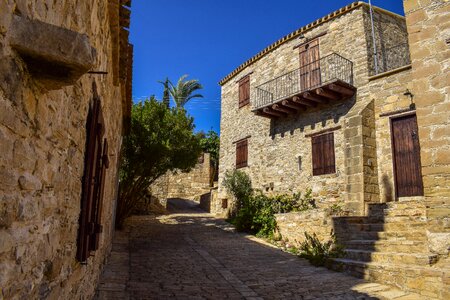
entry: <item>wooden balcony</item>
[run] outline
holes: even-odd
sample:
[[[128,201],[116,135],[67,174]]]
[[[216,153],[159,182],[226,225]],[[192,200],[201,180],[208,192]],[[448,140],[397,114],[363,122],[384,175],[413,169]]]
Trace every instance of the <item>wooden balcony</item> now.
[[[353,75],[352,62],[335,53],[334,53],[288,73],[284,74],[261,85],[256,88],[256,96],[253,102],[253,112],[258,115],[269,118],[278,118],[297,113],[319,105],[325,105],[351,98],[355,94],[356,89],[353,85]]]

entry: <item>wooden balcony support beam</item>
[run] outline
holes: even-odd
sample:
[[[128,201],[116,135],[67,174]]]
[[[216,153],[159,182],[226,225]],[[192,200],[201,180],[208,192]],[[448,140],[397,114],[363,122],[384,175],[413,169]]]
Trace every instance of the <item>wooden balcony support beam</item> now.
[[[304,92],[302,95],[302,97],[308,100],[310,100],[319,103],[327,103],[328,101],[322,97],[317,95],[310,92]]]
[[[272,109],[276,111],[283,112],[281,113],[291,114],[296,112],[296,110],[286,107],[284,107],[278,104],[274,104],[273,106],[272,104]]]
[[[304,110],[305,112],[306,108],[305,105],[300,104],[298,103],[292,102],[288,100],[283,100],[281,103],[283,106],[291,108],[297,111],[302,110]]]
[[[340,99],[341,98],[340,94],[337,93],[330,90],[329,90],[322,88],[317,88],[316,90],[315,88],[315,93],[318,95],[335,101]]]
[[[292,99],[293,102],[297,103],[310,107],[316,107],[317,105],[317,103],[310,101],[306,99],[301,98],[298,96],[294,96]]]
[[[273,117],[274,119],[274,115],[271,115],[263,112],[263,110],[259,110],[255,111],[255,113],[256,115],[272,119]]]
[[[330,90],[341,94],[348,97],[353,96],[354,92],[355,91],[349,88],[345,87],[344,87],[340,85],[336,84],[333,83],[328,86]]]
[[[272,115],[274,117],[286,117],[287,115],[287,114],[282,112],[271,110],[271,109],[267,107],[263,109],[263,113],[270,115]]]

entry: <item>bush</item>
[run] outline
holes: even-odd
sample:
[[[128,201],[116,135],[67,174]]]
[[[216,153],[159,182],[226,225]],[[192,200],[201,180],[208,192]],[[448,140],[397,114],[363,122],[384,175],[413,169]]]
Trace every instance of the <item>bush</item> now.
[[[336,238],[332,230],[330,240],[323,243],[320,241],[315,233],[311,235],[305,232],[305,236],[306,240],[300,244],[300,257],[308,259],[312,265],[317,266],[324,266],[328,259],[333,258],[341,257],[343,254],[343,250],[342,246],[338,245],[336,241]]]
[[[244,202],[247,202],[250,196],[253,192],[251,180],[249,176],[245,172],[238,170],[232,170],[234,171],[227,170],[223,182],[225,189],[232,195],[233,195],[236,201],[234,210],[231,212],[233,216],[243,207]]]
[[[311,196],[311,190],[307,191],[303,197],[301,193],[290,195],[284,194],[270,197],[265,195],[260,191],[254,192],[251,186],[251,180],[247,174],[238,170],[226,172],[224,181],[224,185],[228,192],[236,198],[236,204],[235,209],[231,214],[230,222],[235,225],[237,230],[251,233],[262,237],[273,238],[276,227],[276,223],[275,214],[296,211],[304,211],[315,207],[315,203]]]
[[[140,103],[132,104],[130,132],[123,140],[121,162],[119,192],[116,214],[116,228],[122,228],[125,219],[130,216],[134,208],[147,196],[149,186],[157,179],[168,171],[178,170],[183,171],[188,171],[195,166],[201,153],[200,138],[194,134],[194,121],[183,108],[169,108],[163,103],[152,97]]]

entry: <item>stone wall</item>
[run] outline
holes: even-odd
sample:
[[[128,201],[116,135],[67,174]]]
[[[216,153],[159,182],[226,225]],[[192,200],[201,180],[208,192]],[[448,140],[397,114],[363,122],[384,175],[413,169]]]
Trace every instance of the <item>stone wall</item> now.
[[[425,201],[428,208],[427,213],[429,235],[430,239],[435,238],[448,246],[450,242],[450,141],[450,87],[449,83],[450,51],[449,29],[450,25],[450,2],[441,0],[405,0],[404,4],[410,43],[412,64],[410,90],[417,108],[417,116],[421,154],[422,174],[423,178]]]
[[[0,1],[0,221],[0,299],[89,299],[93,295],[101,268],[111,247],[117,186],[117,169],[122,136],[124,111],[129,111],[124,100],[125,81],[119,80],[114,84],[112,67],[120,63],[111,58],[114,49],[118,53],[117,58],[122,57],[124,50],[111,41],[109,6],[119,11],[119,1],[31,1]],[[93,97],[93,82],[97,87],[103,112],[105,136],[109,144],[109,167],[106,172],[103,201],[102,218],[103,231],[100,237],[100,245],[84,265],[75,260],[76,251],[86,143],[86,123],[89,105]],[[89,69],[108,72],[104,75],[85,74]],[[24,35],[21,30],[25,28],[36,34]],[[67,36],[77,36],[78,40],[63,40]],[[47,36],[50,40],[34,40]],[[27,26],[29,21],[36,26]],[[90,53],[90,46],[96,49]]]
[[[201,195],[210,190],[210,175],[211,170],[210,153],[204,153],[203,158],[191,171],[186,173],[180,172],[174,172],[168,176],[168,187],[167,198],[180,198],[192,200],[199,202]]]
[[[325,210],[315,209],[310,211],[300,212],[294,212],[275,215],[277,224],[278,231],[284,241],[289,241],[289,244],[299,247],[301,243],[305,241],[305,232],[311,235],[315,233],[321,242],[325,242],[331,240],[331,234],[333,231],[333,224],[331,215]]]
[[[156,180],[149,188],[149,194],[151,194],[151,199],[142,201],[135,210],[136,213],[146,213],[150,210],[149,205],[153,203],[158,203],[164,207],[167,207],[167,199],[174,198],[178,198],[192,200],[199,202],[202,195],[209,192],[211,188],[210,183],[211,165],[209,153],[204,153],[202,158],[190,172],[182,172],[178,171],[174,172],[168,172]]]
[[[255,87],[280,75],[299,67],[299,53],[294,47],[305,40],[293,39],[283,43],[254,62],[241,69],[233,78],[223,83],[222,91],[221,143],[219,181],[219,198],[227,198],[226,192],[221,184],[226,170],[235,168],[235,142],[248,136],[248,167],[241,169],[250,174],[254,187],[270,193],[283,193],[301,191],[311,188],[320,208],[337,201],[345,201],[347,210],[362,214],[366,202],[378,202],[379,198],[376,151],[375,120],[375,103],[369,94],[369,77],[372,67],[369,61],[369,53],[373,52],[368,5],[360,4],[351,9],[347,9],[343,14],[332,13],[327,21],[323,18],[304,27],[302,33],[307,40],[319,35],[320,57],[335,52],[353,62],[353,85],[358,89],[356,95],[351,99],[314,108],[290,117],[270,120],[253,114],[251,104],[238,109],[238,80],[250,73],[251,101],[256,97]],[[327,129],[334,129],[336,173],[319,176],[312,176],[311,139],[306,136]],[[403,17],[375,8],[376,17],[379,21],[378,32],[389,41],[405,39],[406,33]]]

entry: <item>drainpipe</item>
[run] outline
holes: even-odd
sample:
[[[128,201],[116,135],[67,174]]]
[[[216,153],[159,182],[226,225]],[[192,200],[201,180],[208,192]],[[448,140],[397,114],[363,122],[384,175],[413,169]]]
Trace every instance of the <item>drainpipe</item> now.
[[[374,62],[375,70],[375,74],[378,74],[378,64],[377,51],[376,42],[374,25],[373,12],[372,7],[371,0],[369,0],[370,14],[371,24],[372,36],[373,40]]]

